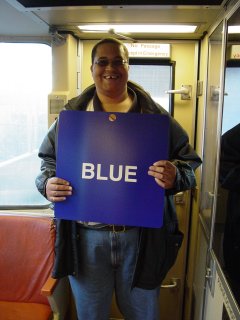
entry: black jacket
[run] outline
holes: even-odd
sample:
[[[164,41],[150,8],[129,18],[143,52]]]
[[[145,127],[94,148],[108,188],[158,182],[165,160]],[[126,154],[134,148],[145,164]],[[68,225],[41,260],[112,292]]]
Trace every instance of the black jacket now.
[[[138,107],[138,112],[149,113],[167,114],[170,118],[170,129],[169,160],[173,162],[177,168],[177,175],[174,189],[166,190],[165,195],[164,222],[162,228],[141,228],[139,243],[139,248],[134,277],[132,285],[148,289],[152,289],[160,285],[166,274],[175,261],[177,253],[182,241],[182,236],[177,227],[178,223],[173,200],[173,195],[178,192],[190,189],[196,186],[194,171],[201,163],[201,159],[199,157],[189,144],[187,135],[183,128],[160,106],[140,87],[132,82],[128,82],[128,89],[134,91]],[[55,247],[56,253],[53,277],[58,278],[78,273],[78,260],[76,222],[64,220],[56,220],[56,242]],[[56,170],[56,142],[57,140],[58,120],[51,127],[40,148],[38,156],[42,159],[41,172],[36,179],[36,184],[39,191],[45,196],[45,186],[48,178],[55,176]],[[79,96],[70,100],[64,109],[71,110],[86,110],[88,104],[95,94],[95,85],[89,87]]]

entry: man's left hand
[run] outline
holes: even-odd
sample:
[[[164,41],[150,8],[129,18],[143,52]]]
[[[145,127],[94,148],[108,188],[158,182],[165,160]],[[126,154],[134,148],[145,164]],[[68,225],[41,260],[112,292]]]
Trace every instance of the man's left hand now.
[[[169,161],[165,160],[161,160],[156,162],[151,166],[149,168],[148,174],[154,177],[157,184],[163,188],[166,189],[170,189],[174,187],[177,169],[175,165]]]

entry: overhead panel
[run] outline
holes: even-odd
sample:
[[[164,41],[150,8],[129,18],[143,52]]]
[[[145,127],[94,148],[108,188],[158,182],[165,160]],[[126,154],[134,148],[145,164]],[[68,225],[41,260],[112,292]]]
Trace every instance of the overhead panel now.
[[[107,6],[132,5],[185,5],[183,6],[190,5],[192,6],[197,5],[204,5],[213,6],[220,5],[225,1],[221,0],[194,0],[196,1],[188,0],[147,0],[149,1],[143,0],[86,0],[57,0],[59,1],[51,0],[18,0],[18,2],[26,8],[44,7],[75,6],[96,6],[100,5]]]
[[[165,25],[169,24],[180,25],[188,25],[193,24],[197,27],[195,31],[187,34],[184,32],[167,32],[165,28],[164,32],[157,31],[155,27],[148,32],[141,33],[127,30],[127,32],[121,32],[121,39],[128,37],[136,40],[140,39],[144,36],[144,40],[185,39],[192,39],[194,40],[202,38],[209,28],[219,15],[220,11],[224,10],[224,6],[227,0],[133,0],[37,0],[5,0],[15,9],[39,25],[43,25],[49,28],[49,35],[53,29],[60,33],[70,33],[81,39],[100,39],[104,37],[108,34],[119,36],[115,25],[111,29],[115,33],[110,33],[110,29],[106,32],[101,32],[85,33],[78,28],[79,25],[87,25],[93,22],[99,25],[106,24],[112,24],[137,25],[141,24],[146,25]],[[31,35],[31,28],[28,28],[28,32],[22,32],[22,27],[15,22],[15,34],[27,35]],[[134,13],[137,9],[137,14]]]

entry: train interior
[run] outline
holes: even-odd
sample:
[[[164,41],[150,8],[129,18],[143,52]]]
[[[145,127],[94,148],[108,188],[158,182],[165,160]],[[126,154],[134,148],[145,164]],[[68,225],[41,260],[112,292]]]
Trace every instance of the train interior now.
[[[2,181],[0,185],[0,262],[10,258],[8,268],[0,267],[0,278],[8,279],[2,273],[15,269],[16,281],[12,281],[12,274],[7,274],[11,282],[0,280],[0,319],[29,319],[14,317],[11,313],[14,308],[21,308],[34,300],[29,299],[28,276],[24,277],[18,250],[15,244],[21,242],[18,237],[27,237],[25,245],[31,257],[30,244],[42,224],[52,222],[54,215],[51,205],[37,190],[34,181],[41,165],[37,155],[40,144],[45,134],[68,100],[78,95],[93,82],[90,70],[91,62],[91,50],[98,40],[107,37],[114,37],[124,42],[129,50],[130,62],[129,78],[144,87],[181,125],[187,132],[191,144],[203,160],[202,166],[196,170],[197,187],[193,190],[177,193],[174,198],[180,229],[184,234],[184,240],[176,261],[164,280],[160,292],[160,320],[217,320],[240,319],[240,277],[227,269],[230,262],[237,265],[237,257],[229,255],[226,263],[226,230],[229,217],[240,212],[237,202],[229,203],[232,190],[239,194],[239,156],[236,161],[238,168],[234,172],[234,186],[226,187],[221,181],[222,137],[233,128],[238,127],[240,121],[238,84],[240,69],[240,0],[204,0],[200,1],[154,0],[119,0],[114,2],[107,0],[60,0],[0,0],[0,126],[1,138],[0,174]],[[76,320],[74,305],[67,278],[55,282],[50,273],[41,282],[38,314],[45,313],[48,319]],[[124,319],[113,296],[110,318],[116,320]],[[21,224],[27,219],[30,227],[34,232],[27,232],[26,224]],[[240,238],[230,245],[240,248]],[[235,227],[239,226],[239,217],[235,216]],[[50,249],[52,259],[54,250],[52,245]],[[10,318],[4,318],[8,311]],[[10,302],[14,302],[16,306],[10,306]],[[28,308],[30,314],[36,312]],[[17,288],[18,277],[21,282]],[[10,240],[6,240],[12,231]]]

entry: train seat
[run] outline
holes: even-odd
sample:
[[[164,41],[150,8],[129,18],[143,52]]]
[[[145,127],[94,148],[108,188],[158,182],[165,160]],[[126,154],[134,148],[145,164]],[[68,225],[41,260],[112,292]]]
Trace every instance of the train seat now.
[[[37,320],[64,319],[67,308],[66,303],[64,304],[68,299],[68,283],[64,282],[59,285],[57,280],[51,278],[54,256],[54,248],[55,230],[52,223],[52,218],[48,217],[9,215],[0,215],[0,320]],[[56,294],[58,300],[55,300],[54,294]],[[62,289],[63,295],[58,292]]]

